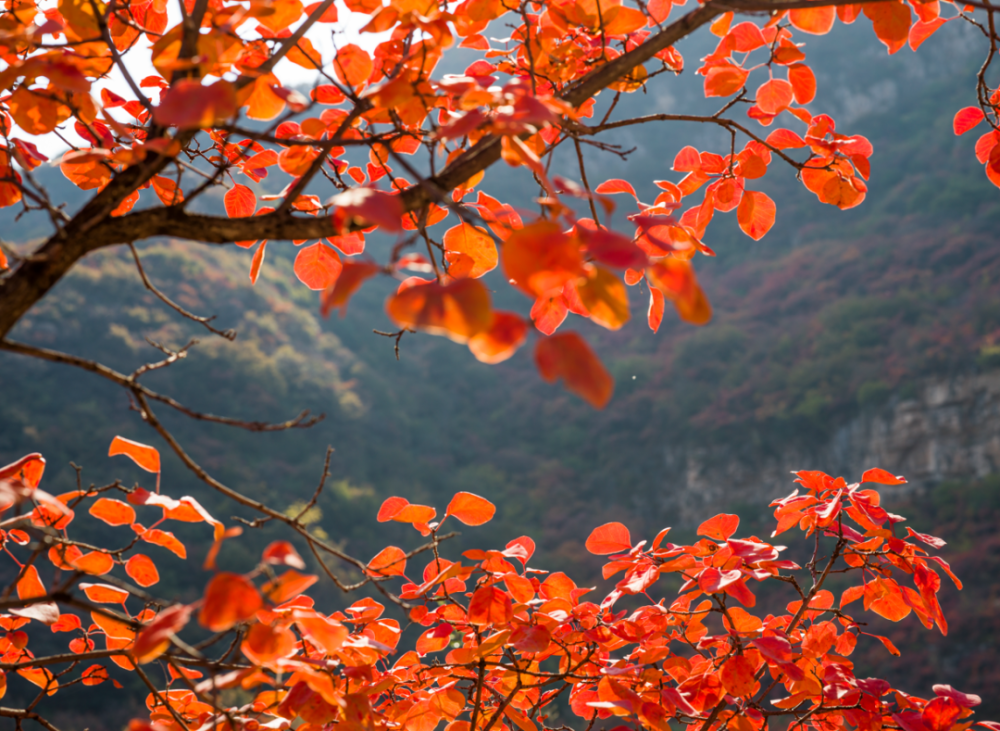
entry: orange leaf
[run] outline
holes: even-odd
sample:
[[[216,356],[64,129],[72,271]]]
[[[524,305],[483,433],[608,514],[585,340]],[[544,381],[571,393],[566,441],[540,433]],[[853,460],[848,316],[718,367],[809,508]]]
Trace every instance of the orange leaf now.
[[[340,81],[352,87],[357,87],[365,83],[371,75],[374,67],[371,58],[367,52],[356,44],[348,44],[338,51],[333,63],[335,72]]]
[[[939,17],[928,21],[920,20],[913,24],[908,35],[908,44],[914,52],[932,35],[943,25],[949,20],[945,18]]]
[[[34,488],[38,486],[44,471],[46,462],[42,455],[37,453],[32,453],[21,458],[15,462],[0,468],[0,480],[20,479],[30,487]]]
[[[376,576],[403,576],[405,573],[406,561],[405,553],[399,548],[394,546],[388,546],[381,551],[369,561],[367,568],[369,573]]]
[[[97,603],[104,603],[119,604],[124,602],[129,596],[128,592],[113,586],[105,584],[95,584],[81,583],[79,586],[90,600]]]
[[[630,314],[627,291],[623,282],[610,271],[595,265],[589,272],[588,278],[577,284],[576,290],[582,304],[586,309],[591,320],[597,324],[610,330],[619,330],[630,318]]]
[[[504,591],[495,586],[484,586],[476,590],[469,604],[468,617],[468,623],[479,626],[491,625],[502,627],[510,623],[513,616],[513,609],[511,600]]]
[[[304,561],[291,543],[287,541],[280,540],[273,542],[266,547],[262,554],[262,558],[263,562],[273,565],[286,565],[294,568],[305,569],[306,566]]]
[[[108,672],[103,666],[95,664],[89,667],[81,673],[81,679],[84,686],[92,686],[100,684],[109,678]]]
[[[798,104],[808,104],[815,98],[817,85],[815,75],[809,66],[801,63],[797,63],[790,66],[788,74],[793,91],[795,100]]]
[[[341,317],[345,315],[348,302],[353,295],[365,280],[378,273],[381,269],[377,264],[365,262],[354,262],[349,260],[344,262],[341,272],[332,288],[328,288],[321,296],[321,316],[328,317],[331,310],[338,309]]]
[[[565,283],[583,274],[582,260],[577,239],[563,232],[556,222],[545,220],[540,220],[525,227],[511,232],[505,242],[502,253],[503,271],[516,287],[532,297],[554,296],[561,292]]]
[[[725,690],[730,694],[737,697],[751,695],[757,692],[759,684],[755,678],[755,667],[744,655],[736,655],[727,660],[719,673],[719,677]]]
[[[704,536],[721,541],[725,541],[735,533],[739,525],[739,517],[735,515],[725,514],[720,514],[702,523],[697,530],[697,535]]]
[[[596,193],[605,195],[610,194],[626,193],[631,195],[638,200],[638,197],[632,185],[625,180],[617,179],[610,179],[600,184],[594,189]]]
[[[432,507],[413,504],[407,504],[394,514],[391,519],[396,522],[421,524],[425,524],[433,520],[436,515],[436,510]]]
[[[252,285],[255,285],[259,275],[264,259],[267,242],[267,240],[263,240],[255,252],[251,261],[251,266],[249,276]]]
[[[224,194],[224,205],[228,216],[232,218],[253,216],[256,209],[256,196],[250,188],[244,185],[238,184]]]
[[[404,498],[394,496],[386,499],[381,506],[377,516],[377,522],[385,522],[389,521],[407,505],[409,505],[409,501]]]
[[[108,456],[125,455],[130,457],[141,468],[152,473],[160,473],[160,458],[158,450],[152,447],[120,437],[116,436],[110,445]]]
[[[793,102],[794,92],[792,84],[782,79],[772,79],[759,86],[755,97],[757,105],[765,114],[776,115],[785,109]]]
[[[446,510],[445,516],[453,516],[465,525],[474,526],[482,525],[491,520],[496,512],[496,506],[484,498],[468,492],[458,492],[451,500]]]
[[[143,554],[136,554],[128,559],[125,565],[126,573],[138,584],[143,587],[147,587],[157,583],[159,580],[158,572],[153,561]]]
[[[403,214],[402,205],[399,196],[368,187],[352,188],[331,198],[325,204],[336,208],[335,215],[345,222],[357,219],[365,226],[376,225],[388,232],[395,233],[402,230],[401,218]]]
[[[128,525],[135,522],[136,515],[134,509],[129,505],[118,500],[106,498],[101,498],[94,503],[88,511],[93,516],[112,526]]]
[[[728,64],[710,67],[705,75],[704,92],[706,97],[723,97],[732,95],[741,89],[746,82],[749,72],[744,69]]]
[[[274,580],[266,582],[260,589],[268,600],[276,604],[280,604],[300,594],[318,581],[317,575],[302,574],[292,569],[290,569]]]
[[[776,214],[776,207],[772,199],[762,192],[758,191],[745,191],[737,210],[737,217],[741,230],[755,240],[759,240],[770,230],[774,223]]]
[[[789,12],[789,19],[793,27],[810,34],[823,35],[829,33],[833,26],[836,15],[836,9],[832,5],[823,7],[794,9]]]
[[[72,567],[92,575],[104,575],[111,571],[114,565],[113,559],[106,553],[99,551],[92,551],[70,561]]]
[[[397,293],[386,301],[386,311],[390,318],[397,326],[444,336],[456,342],[465,343],[472,337],[487,330],[491,324],[493,315],[490,309],[490,295],[485,286],[475,279],[459,279],[444,285],[436,281],[426,281],[414,277],[403,283]]]
[[[902,476],[897,476],[879,468],[874,468],[865,471],[862,476],[861,481],[863,483],[867,482],[894,486],[899,485],[906,484],[906,479]]]
[[[236,93],[231,83],[222,79],[211,85],[205,86],[196,80],[184,78],[174,83],[167,91],[159,105],[153,111],[154,120],[159,125],[176,127],[180,129],[194,129],[213,126],[224,122],[235,115],[237,111]]]
[[[263,605],[260,593],[250,581],[237,573],[223,572],[216,575],[208,584],[199,616],[199,624],[214,632],[226,631],[235,625],[252,617]]]
[[[663,293],[655,287],[650,287],[650,302],[647,315],[648,323],[652,331],[656,333],[661,325],[665,309],[665,299]]]
[[[443,239],[446,260],[450,263],[448,274],[456,278],[477,278],[496,268],[498,261],[497,248],[492,238],[482,229],[461,221],[461,223],[445,232]]]
[[[614,389],[614,383],[611,376],[584,340],[575,332],[559,333],[538,341],[535,352],[536,365],[543,379],[550,383],[562,378],[567,389],[576,394],[598,409],[603,409],[610,399]]]
[[[158,529],[148,529],[140,534],[140,538],[145,541],[168,549],[182,559],[186,559],[186,549],[183,543],[176,538],[172,533]]]
[[[192,608],[187,606],[175,605],[162,611],[150,622],[140,630],[131,649],[132,655],[136,662],[140,664],[148,663],[163,654],[169,646],[170,637],[186,625],[189,620]]]
[[[481,362],[492,364],[500,363],[510,358],[525,341],[528,327],[526,322],[515,313],[499,311],[495,311],[491,326],[486,330],[475,335],[469,339],[468,346],[474,357]]]
[[[259,622],[252,625],[241,647],[243,653],[254,665],[272,666],[275,661],[290,655],[295,651],[296,637],[287,627],[275,627]]]
[[[873,30],[881,42],[886,45],[889,54],[894,54],[907,43],[911,22],[911,14],[909,6],[902,2],[890,0],[886,2],[863,3],[862,8],[864,13],[873,23]]]
[[[33,564],[26,567],[18,580],[16,586],[19,600],[28,600],[45,596],[47,592],[39,577],[37,568]]]
[[[698,325],[706,324],[712,317],[711,307],[696,279],[693,268],[689,261],[668,257],[647,267],[646,274],[649,283],[661,291],[667,299],[673,303],[680,317],[686,321]]]
[[[346,627],[335,620],[318,615],[307,615],[296,611],[295,618],[296,623],[303,633],[313,644],[322,649],[328,654],[334,654],[341,648],[349,633]]]
[[[955,135],[961,135],[977,126],[986,117],[980,107],[967,107],[958,111],[954,117],[953,126]]]
[[[343,268],[340,258],[335,250],[321,242],[318,242],[301,250],[296,257],[294,264],[294,271],[299,280],[311,290],[322,290],[334,285]]]
[[[605,555],[629,551],[632,547],[630,533],[627,527],[618,522],[610,522],[594,529],[588,538],[585,545],[588,551],[597,555]]]

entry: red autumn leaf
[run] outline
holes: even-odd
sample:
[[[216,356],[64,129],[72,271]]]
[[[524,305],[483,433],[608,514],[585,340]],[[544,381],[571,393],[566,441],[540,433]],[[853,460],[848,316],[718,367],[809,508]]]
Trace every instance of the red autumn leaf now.
[[[377,522],[386,522],[392,520],[394,516],[400,512],[405,506],[409,505],[409,501],[404,498],[398,497],[388,497],[382,504],[378,513],[377,518]]]
[[[404,552],[400,548],[393,546],[387,546],[368,562],[367,569],[370,575],[377,576],[402,576],[405,574],[406,562],[406,557]]]
[[[598,555],[605,555],[629,551],[633,546],[628,528],[619,522],[610,522],[594,529],[586,541],[585,546],[589,552]]]
[[[47,593],[40,579],[37,568],[33,564],[26,567],[22,572],[16,583],[16,587],[18,598],[22,600],[27,600],[45,596]]]
[[[776,214],[776,208],[772,199],[764,193],[759,191],[745,191],[737,210],[737,218],[741,229],[749,236],[755,240],[759,240],[770,230],[774,223]]]
[[[42,455],[37,453],[32,453],[21,458],[15,462],[0,468],[0,480],[20,479],[31,488],[36,488],[39,484],[44,471],[46,462]]]
[[[567,282],[575,279],[583,273],[583,264],[577,239],[563,232],[558,224],[552,221],[540,220],[525,227],[512,231],[505,241],[502,252],[502,262],[505,274],[516,287],[533,298],[558,295]]]
[[[474,526],[482,525],[491,520],[496,512],[496,506],[484,498],[468,492],[459,492],[451,499],[444,516],[453,516],[465,525]]]
[[[929,21],[920,20],[913,24],[908,35],[908,44],[911,50],[915,51],[944,24],[949,20],[946,18],[938,17]]]
[[[81,681],[83,685],[88,686],[98,685],[109,679],[107,669],[100,665],[93,665],[84,670],[81,676]]]
[[[299,280],[311,290],[323,290],[334,285],[341,272],[343,267],[339,256],[335,250],[320,241],[300,250],[294,261],[294,271]]]
[[[262,267],[266,250],[267,240],[263,240],[258,247],[252,258],[249,276],[252,285],[255,285]]]
[[[804,105],[813,101],[816,94],[817,84],[815,76],[810,67],[801,63],[790,65],[788,73],[788,79],[792,87],[795,101],[800,105]]]
[[[686,321],[700,326],[710,321],[712,314],[711,307],[698,283],[690,262],[672,257],[668,257],[651,265],[646,271],[647,279],[652,287],[659,289],[667,299],[673,303],[680,317]]]
[[[321,297],[321,316],[328,317],[332,309],[338,309],[342,318],[346,314],[347,303],[363,282],[380,271],[381,267],[376,264],[365,262],[354,262],[349,260],[344,262],[342,270],[333,287],[325,290]]]
[[[551,384],[562,378],[567,389],[584,399],[594,408],[603,409],[610,399],[614,389],[614,380],[584,340],[576,332],[566,332],[553,335],[539,340],[536,346],[535,359],[536,365],[543,379]]]
[[[159,105],[153,111],[154,120],[159,125],[176,127],[180,129],[194,129],[212,126],[226,122],[238,112],[236,93],[232,84],[224,80],[220,80],[210,85],[204,85],[195,79],[181,79],[171,85]]]
[[[114,499],[104,498],[100,498],[89,508],[89,513],[93,516],[112,526],[128,525],[135,522],[136,515],[134,509],[126,503]]]
[[[777,663],[787,663],[791,661],[793,657],[792,648],[788,640],[781,637],[773,636],[756,638],[751,644],[755,646],[761,653],[766,658]]]
[[[159,574],[153,561],[143,554],[136,554],[128,559],[125,566],[126,573],[138,584],[143,587],[147,587],[157,583],[159,580]]]
[[[270,565],[285,565],[299,569],[305,569],[306,566],[304,561],[291,543],[283,540],[273,542],[266,547],[262,554],[262,561]]]
[[[224,194],[224,205],[228,216],[233,218],[253,216],[256,209],[256,196],[250,188],[244,185],[236,184]]]
[[[498,261],[497,248],[491,236],[483,229],[463,222],[445,232],[443,239],[445,258],[450,264],[448,272],[450,276],[457,278],[477,278],[496,268]]]
[[[526,653],[535,653],[545,651],[551,643],[551,633],[544,625],[521,625],[512,633],[509,640],[516,650]]]
[[[787,108],[792,103],[794,96],[794,90],[792,84],[782,79],[772,79],[759,86],[755,96],[757,106],[766,114],[775,115]]]
[[[724,514],[720,514],[702,523],[697,530],[697,535],[704,536],[720,541],[726,541],[735,533],[738,528],[740,520],[737,515]]]
[[[889,54],[894,54],[907,43],[911,22],[911,14],[909,6],[900,1],[891,0],[887,2],[865,3],[861,7],[865,15],[872,20],[873,28],[877,37],[887,47]]]
[[[138,664],[145,664],[155,659],[164,653],[169,646],[171,636],[184,627],[188,622],[192,611],[192,607],[181,605],[175,605],[162,611],[150,622],[140,630],[131,649],[132,656]]]
[[[600,184],[594,189],[595,193],[605,195],[610,194],[627,193],[637,200],[639,199],[632,185],[625,180],[617,179],[610,179]]]
[[[757,692],[760,684],[756,681],[754,665],[743,655],[735,655],[725,662],[722,667],[719,675],[721,683],[729,694],[738,697],[751,695]]]
[[[789,11],[789,19],[793,27],[808,33],[819,35],[827,34],[832,28],[835,20],[836,10],[833,6],[793,9]]]
[[[957,135],[961,135],[972,129],[985,119],[985,115],[980,107],[967,107],[958,111],[955,115],[953,123],[954,133]]]
[[[501,311],[494,311],[492,323],[489,328],[469,338],[468,346],[474,357],[481,362],[492,364],[503,362],[512,356],[525,341],[527,334],[528,326],[524,319],[514,313]]]
[[[394,514],[390,520],[397,522],[416,524],[426,524],[433,520],[436,515],[436,509],[432,507],[413,504],[407,504]]]
[[[468,617],[468,622],[473,625],[480,626],[493,625],[500,628],[510,623],[513,616],[513,606],[510,598],[506,593],[496,586],[483,586],[476,590],[469,604]]]
[[[906,478],[894,475],[880,468],[874,468],[865,471],[862,476],[861,483],[875,483],[893,486],[906,484]]]
[[[202,605],[199,615],[199,623],[211,631],[218,632],[228,630],[236,624],[251,618],[263,605],[260,593],[254,585],[243,576],[228,572],[222,572],[213,577],[206,588]]]
[[[335,73],[340,81],[352,87],[358,87],[365,83],[371,75],[374,67],[371,58],[367,52],[356,44],[348,44],[339,49],[333,63]]]
[[[336,207],[335,216],[339,216],[345,221],[357,219],[365,226],[375,225],[381,227],[385,232],[394,233],[402,230],[401,220],[403,211],[399,196],[386,193],[371,187],[360,187],[351,189],[330,198],[325,205]]]
[[[160,458],[158,450],[147,445],[116,436],[110,445],[108,456],[124,455],[128,456],[139,466],[147,472],[160,473]]]
[[[268,600],[275,604],[281,604],[299,595],[318,581],[318,576],[309,574],[302,574],[293,569],[289,569],[279,577],[267,582],[261,587],[261,591]]]
[[[90,600],[96,603],[106,603],[119,604],[124,602],[129,596],[128,592],[113,586],[105,584],[95,584],[81,583],[79,586]]]
[[[472,337],[487,330],[492,323],[493,314],[490,308],[490,295],[485,286],[476,279],[459,279],[444,285],[438,282],[412,278],[402,284],[398,292],[386,301],[386,311],[392,321],[399,327],[445,336],[456,342],[465,343]]]
[[[723,97],[733,95],[742,88],[746,81],[749,74],[748,70],[732,65],[727,64],[723,65],[710,67],[705,75],[704,90],[706,97]]]
[[[775,130],[769,134],[766,140],[767,144],[778,149],[798,149],[806,146],[806,142],[796,133],[791,130],[781,128]]]
[[[172,533],[156,529],[149,529],[139,534],[140,538],[145,541],[166,548],[182,559],[186,558],[186,549],[183,543],[176,538]],[[75,565],[79,564],[78,560]]]

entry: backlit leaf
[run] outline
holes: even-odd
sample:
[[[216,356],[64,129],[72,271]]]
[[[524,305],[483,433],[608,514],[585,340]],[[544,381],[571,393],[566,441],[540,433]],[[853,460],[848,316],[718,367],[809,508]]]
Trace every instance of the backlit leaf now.
[[[836,9],[832,6],[793,9],[789,11],[789,19],[793,27],[808,33],[819,35],[826,34],[832,29],[836,15]]]
[[[759,240],[770,230],[774,223],[776,214],[776,208],[772,199],[764,193],[759,191],[745,191],[737,210],[737,217],[741,230],[755,240]]]
[[[524,319],[512,312],[494,311],[492,323],[489,328],[469,338],[468,346],[473,355],[481,362],[492,364],[503,362],[512,356],[525,341],[527,334],[528,326]]]
[[[406,560],[405,553],[397,547],[393,546],[387,546],[369,561],[367,569],[371,575],[380,576],[400,576],[404,575],[406,566]]]
[[[469,604],[468,619],[470,624],[480,626],[493,625],[497,627],[502,627],[510,623],[513,616],[513,609],[511,600],[504,591],[495,586],[483,586],[476,590]]]
[[[562,379],[567,389],[576,394],[598,409],[604,408],[610,399],[614,389],[614,383],[611,376],[584,340],[576,332],[567,332],[553,335],[539,340],[535,352],[536,365],[543,379],[550,383]]]
[[[444,516],[453,516],[465,525],[476,526],[484,524],[492,519],[496,511],[496,507],[489,501],[477,495],[466,492],[459,492],[451,499]]]
[[[737,530],[740,521],[738,515],[720,514],[702,523],[697,530],[697,535],[704,536],[720,541],[724,541],[731,537]]]
[[[228,630],[236,624],[252,617],[263,605],[260,593],[250,581],[238,574],[227,572],[222,572],[213,577],[206,588],[202,605],[199,615],[199,623],[211,631],[216,632]]]
[[[143,587],[147,587],[156,584],[159,580],[159,575],[155,565],[152,560],[143,554],[135,554],[126,561],[125,568],[127,574],[139,585]]]
[[[334,285],[343,267],[339,256],[335,250],[320,241],[300,250],[294,261],[294,271],[299,280],[311,290],[323,290]]]
[[[585,545],[588,551],[597,555],[605,555],[628,551],[632,548],[632,542],[628,528],[619,522],[611,522],[598,527],[593,530],[587,540]]]
[[[89,513],[93,516],[112,526],[128,525],[135,522],[136,515],[134,509],[126,503],[114,499],[104,498],[100,498],[89,508]]]
[[[244,185],[236,184],[224,194],[224,204],[227,215],[234,218],[239,217],[246,217],[254,215],[256,208],[256,196],[250,188]]]
[[[967,107],[958,111],[955,115],[953,123],[953,127],[955,135],[961,135],[977,126],[986,117],[980,107]]]
[[[116,435],[110,446],[108,456],[125,455],[130,457],[141,468],[152,473],[160,473],[160,458],[158,450],[150,446],[129,440]]]
[[[463,222],[445,232],[443,239],[446,260],[450,263],[449,275],[456,278],[477,278],[496,268],[498,261],[497,249],[492,237],[480,228]]]
[[[90,600],[96,603],[106,603],[119,604],[125,601],[129,596],[128,592],[113,586],[105,584],[95,584],[81,583],[79,586]]]
[[[386,311],[392,321],[399,327],[445,336],[456,342],[465,343],[472,337],[487,330],[492,323],[489,291],[476,279],[459,279],[444,285],[435,280],[429,281],[412,278],[408,282],[404,282],[397,293],[386,301]]]

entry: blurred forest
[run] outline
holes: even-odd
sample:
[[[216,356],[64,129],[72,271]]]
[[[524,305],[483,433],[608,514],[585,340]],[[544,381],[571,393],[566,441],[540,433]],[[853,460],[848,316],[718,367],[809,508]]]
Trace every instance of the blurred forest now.
[[[99,360],[127,373],[158,355],[145,338],[178,346],[195,336],[201,341],[185,361],[146,377],[147,384],[199,410],[251,419],[284,420],[307,408],[327,418],[312,429],[261,435],[199,423],[158,410],[191,454],[223,482],[281,509],[296,511],[315,491],[327,445],[334,446],[333,476],[312,514],[314,529],[365,560],[387,543],[413,544],[412,528],[374,522],[379,503],[390,494],[441,507],[457,489],[481,494],[499,506],[495,521],[467,531],[453,548],[497,547],[524,533],[539,542],[538,568],[571,570],[599,581],[598,563],[582,546],[592,526],[619,519],[647,538],[673,521],[657,497],[672,487],[662,479],[664,445],[715,445],[778,451],[789,445],[823,441],[844,420],[906,393],[918,379],[1000,367],[1000,196],[974,159],[975,133],[956,139],[950,130],[953,111],[974,102],[975,38],[967,28],[946,28],[919,50],[888,57],[868,29],[838,28],[829,37],[810,39],[809,55],[819,76],[820,95],[811,108],[832,113],[841,132],[866,135],[875,146],[870,194],[862,207],[844,212],[819,204],[788,171],[775,170],[763,188],[778,204],[778,224],[757,244],[738,232],[733,214],[710,225],[707,241],[719,255],[696,263],[716,317],[699,330],[668,316],[655,336],[640,315],[616,334],[569,320],[563,327],[583,330],[616,378],[616,394],[606,411],[598,412],[537,378],[528,346],[502,366],[483,366],[465,348],[428,336],[404,336],[398,363],[390,340],[371,332],[392,329],[381,308],[392,283],[372,281],[352,301],[345,319],[319,317],[317,297],[294,280],[291,242],[272,242],[258,285],[248,284],[249,250],[169,241],[146,242],[138,250],[154,283],[192,312],[217,315],[216,326],[239,331],[232,344],[178,318],[143,287],[127,250],[93,254],[20,324],[12,338]],[[911,618],[887,631],[904,654],[894,659],[875,641],[859,648],[853,660],[924,690],[932,680],[984,695],[983,716],[1000,712],[995,655],[999,651],[1000,477],[908,495],[894,510],[950,543],[944,552],[967,586],[946,599],[953,634],[945,643]],[[193,494],[228,525],[239,512],[207,491],[138,417],[120,388],[84,372],[4,353],[0,355],[0,463],[40,450],[49,461],[43,487],[55,494],[75,487],[77,463],[85,483],[149,481],[129,463],[104,456],[115,434],[156,445],[164,455],[163,490],[173,496]],[[728,151],[728,138],[712,130],[674,125],[634,127],[611,141],[636,150],[626,158],[587,155],[591,184],[616,176],[632,180],[643,199],[654,198],[652,179],[678,179],[668,168],[681,145]],[[160,594],[193,600],[205,584],[198,568],[211,539],[205,526],[182,526],[176,533],[188,544],[188,563],[164,556]],[[707,109],[698,78],[688,71],[627,99],[625,114]],[[239,572],[253,565],[263,544],[281,533],[266,527],[225,543],[219,565]],[[105,728],[102,707],[114,690],[102,688],[66,696],[77,727]],[[487,174],[484,191],[532,205],[522,180],[500,168]],[[45,234],[43,224],[4,212],[3,240],[20,244]],[[717,507],[743,516],[742,532],[770,533],[767,509],[737,503]],[[57,168],[47,168],[53,198],[77,205]],[[692,64],[712,43],[703,36],[680,48]],[[644,314],[649,292],[634,287],[634,312]],[[80,520],[79,539],[109,528]],[[341,606],[345,600],[329,590],[316,598]],[[500,303],[526,312],[526,300]],[[619,196],[622,217],[632,201]],[[569,159],[560,173],[574,177]]]

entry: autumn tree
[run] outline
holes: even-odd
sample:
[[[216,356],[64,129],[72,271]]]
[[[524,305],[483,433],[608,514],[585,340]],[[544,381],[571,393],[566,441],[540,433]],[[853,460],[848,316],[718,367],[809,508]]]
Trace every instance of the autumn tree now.
[[[769,727],[921,731],[966,731],[979,699],[942,684],[915,696],[882,680],[857,678],[849,657],[857,642],[893,643],[866,630],[858,610],[948,630],[937,598],[942,572],[960,585],[940,556],[941,539],[905,530],[865,483],[900,484],[901,478],[872,469],[856,484],[815,472],[798,472],[800,491],[775,502],[776,536],[797,529],[813,547],[804,567],[756,535],[737,539],[738,518],[723,514],[699,526],[695,544],[634,541],[621,523],[598,526],[586,543],[591,553],[609,556],[604,578],[620,577],[609,594],[591,601],[570,577],[530,566],[535,544],[525,535],[500,548],[446,558],[445,527],[487,523],[496,508],[480,496],[459,492],[444,511],[389,497],[376,519],[411,524],[427,541],[410,552],[390,545],[366,561],[309,532],[300,514],[289,515],[222,484],[192,458],[157,416],[161,408],[255,432],[309,426],[306,415],[275,425],[204,414],[144,385],[143,375],[181,361],[187,350],[160,346],[164,357],[125,374],[94,361],[12,340],[11,330],[84,255],[102,248],[127,245],[142,283],[178,314],[225,338],[234,336],[160,292],[134,244],[159,236],[250,248],[249,280],[255,283],[269,246],[296,246],[294,272],[326,313],[346,310],[352,295],[374,276],[400,280],[385,306],[397,341],[408,331],[447,336],[485,363],[502,362],[535,333],[534,356],[539,372],[601,409],[612,396],[613,380],[580,334],[560,329],[570,312],[614,331],[630,318],[628,287],[646,281],[649,327],[657,331],[669,301],[681,319],[700,326],[712,313],[690,262],[712,252],[708,227],[716,213],[733,212],[746,235],[759,240],[774,224],[777,205],[755,183],[774,167],[796,176],[822,203],[848,210],[864,201],[873,146],[813,107],[817,83],[800,42],[804,34],[825,34],[837,23],[869,23],[889,53],[918,46],[948,23],[971,23],[984,33],[987,57],[973,87],[979,102],[954,116],[957,135],[988,124],[975,149],[989,179],[1000,186],[999,93],[989,80],[998,40],[992,3],[792,0],[634,0],[465,0],[457,4],[401,0],[323,0],[304,7],[299,0],[113,0],[5,0],[2,15],[0,206],[47,220],[51,234],[38,244],[0,247],[0,349],[81,368],[124,387],[144,420],[199,480],[260,516],[250,526],[279,522],[310,553],[315,575],[288,539],[270,544],[253,572],[237,574],[215,565],[222,541],[238,537],[192,498],[161,493],[159,451],[121,436],[109,448],[156,476],[153,490],[114,483],[53,496],[41,488],[45,459],[32,453],[0,470],[0,542],[17,575],[0,596],[0,696],[10,682],[35,684],[39,695],[23,708],[0,707],[0,717],[55,730],[45,711],[61,687],[111,682],[110,666],[134,673],[148,686],[147,717],[133,721],[133,731],[216,729],[387,729],[473,731],[546,729],[552,704],[566,702],[582,727],[756,731]],[[640,202],[630,181],[587,176],[584,148],[614,152],[614,130],[634,125],[701,122],[729,133],[722,150],[682,149],[652,203]],[[615,115],[620,98],[681,73],[686,62],[674,44],[704,27],[719,39],[714,51],[697,62],[706,97],[720,100],[714,114]],[[187,555],[170,521],[206,523],[214,533],[213,549],[199,560],[215,574],[197,603],[157,596],[157,551]],[[519,209],[485,192],[487,169],[502,159],[536,189],[540,214]],[[56,143],[61,173],[90,197],[72,213],[46,189],[38,172]],[[530,315],[495,310],[482,277],[497,267],[530,307]],[[368,587],[382,597],[321,608],[305,593],[321,576],[346,592]],[[754,615],[756,583],[778,584],[791,598],[784,612]],[[108,525],[109,546],[82,544],[68,530],[77,516]],[[434,74],[447,49],[458,47],[478,56],[461,75]],[[40,630],[66,634],[66,652],[37,657],[30,641]],[[580,165],[573,180],[549,174],[552,155],[567,146]],[[281,82],[288,63],[313,71],[317,83],[303,93]],[[190,205],[222,189],[225,212],[197,213]],[[236,686],[255,695],[250,705],[228,706],[218,692]],[[393,239],[377,258],[364,249],[374,231]],[[382,615],[389,604],[405,611],[416,633]],[[629,214],[613,229],[610,214],[630,196]],[[258,183],[273,175],[285,186],[271,196]],[[677,575],[678,596],[663,599],[670,576]]]

